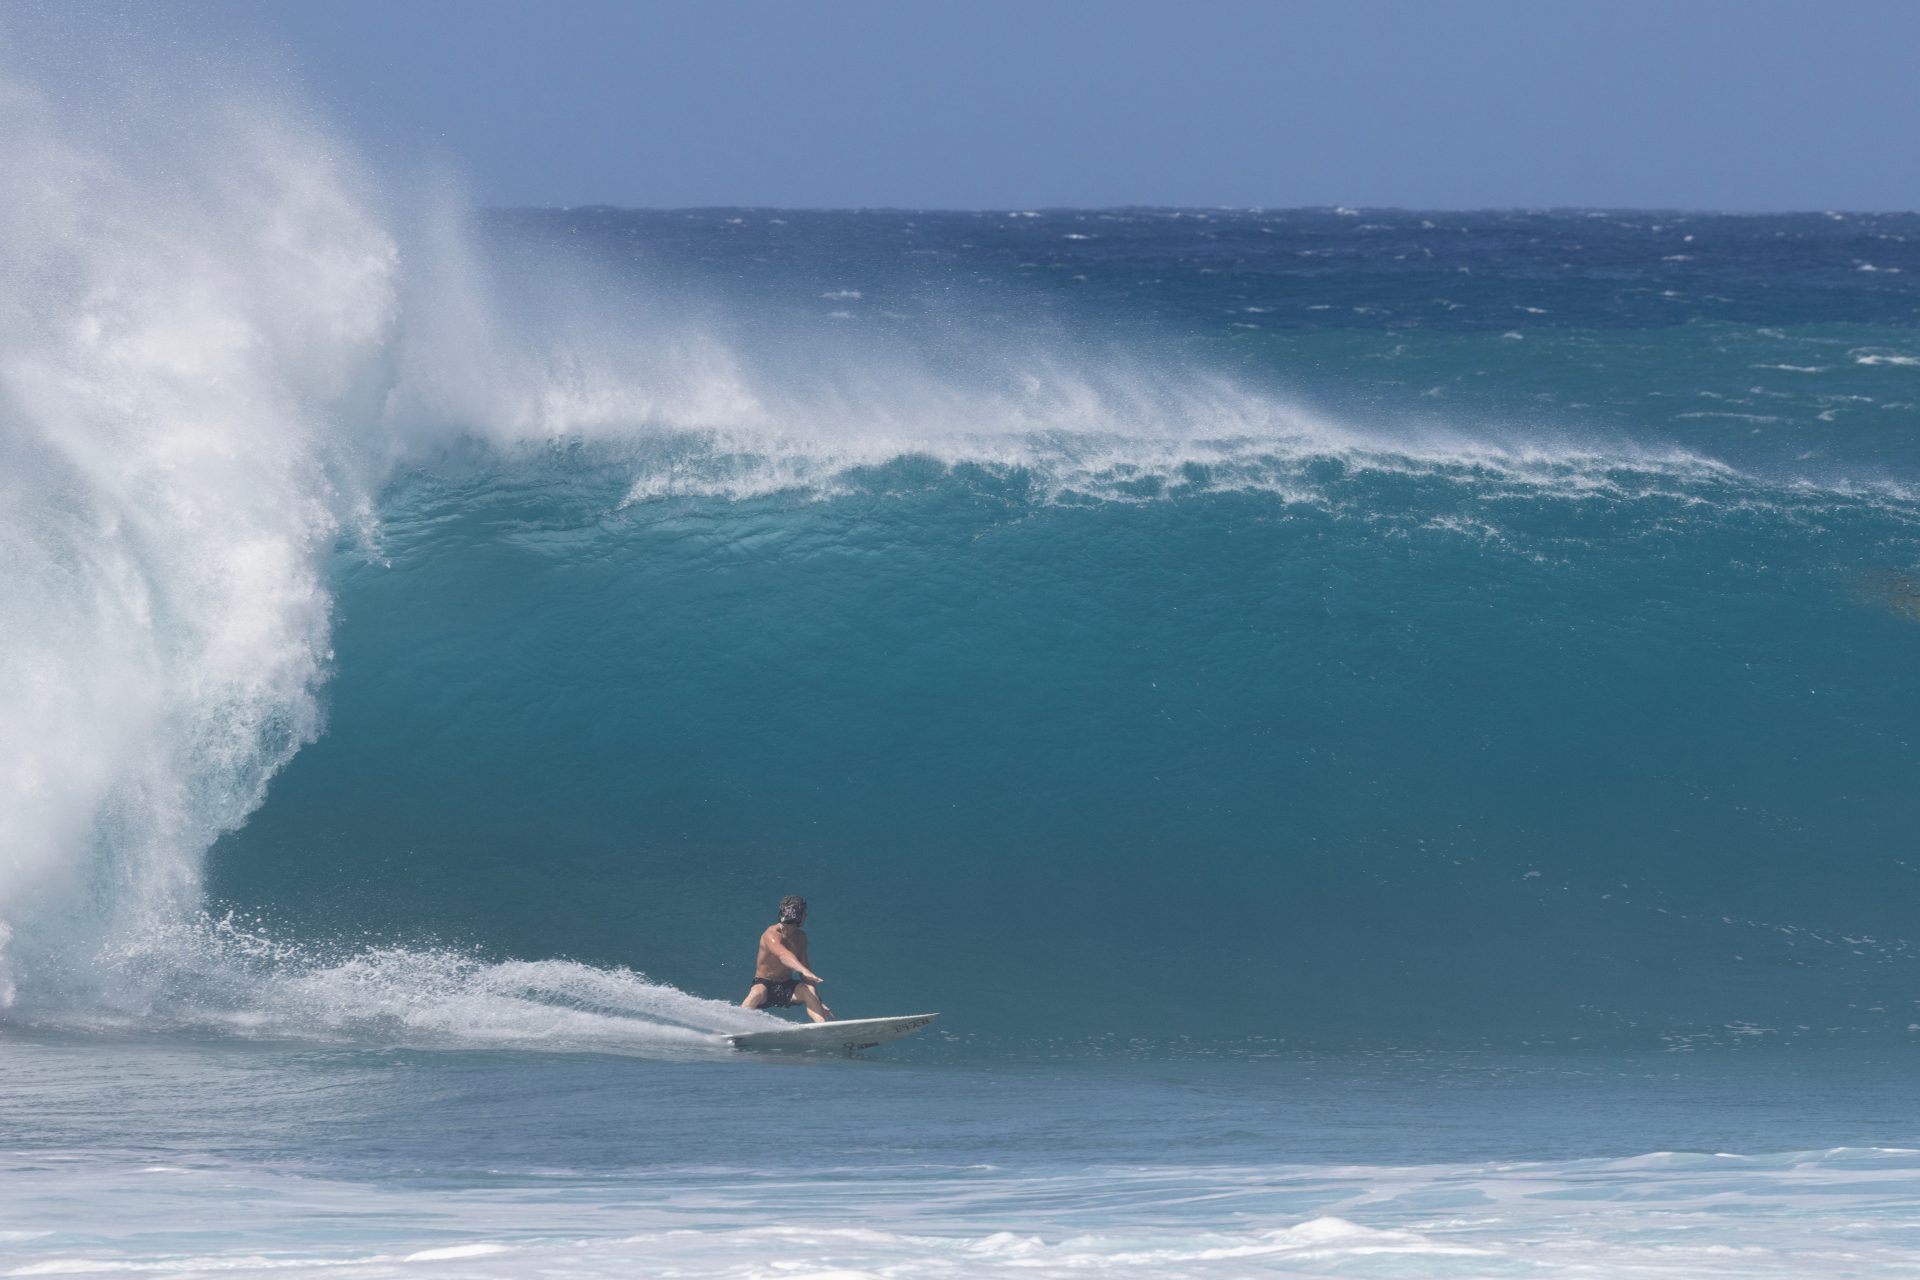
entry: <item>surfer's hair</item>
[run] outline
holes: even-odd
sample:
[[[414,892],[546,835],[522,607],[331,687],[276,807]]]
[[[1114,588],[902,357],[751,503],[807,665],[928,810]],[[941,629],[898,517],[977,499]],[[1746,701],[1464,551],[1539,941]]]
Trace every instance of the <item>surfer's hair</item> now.
[[[807,902],[804,897],[797,895],[788,895],[779,902],[779,919],[782,924],[799,923],[807,911]]]

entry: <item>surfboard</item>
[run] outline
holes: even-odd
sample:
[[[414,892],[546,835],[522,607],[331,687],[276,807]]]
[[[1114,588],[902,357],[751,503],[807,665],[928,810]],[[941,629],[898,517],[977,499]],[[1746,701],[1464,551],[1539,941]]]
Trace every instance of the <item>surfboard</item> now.
[[[796,1052],[850,1056],[857,1051],[877,1046],[924,1029],[938,1017],[937,1013],[915,1015],[831,1021],[770,1030],[728,1034],[724,1037],[734,1049],[760,1052]]]

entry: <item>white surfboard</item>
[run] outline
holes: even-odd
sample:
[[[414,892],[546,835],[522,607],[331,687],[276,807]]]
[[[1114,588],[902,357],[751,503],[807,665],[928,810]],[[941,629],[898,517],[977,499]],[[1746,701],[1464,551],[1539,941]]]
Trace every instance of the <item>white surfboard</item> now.
[[[882,1044],[921,1030],[933,1022],[940,1015],[930,1013],[904,1016],[845,1020],[806,1024],[770,1030],[728,1034],[724,1037],[735,1049],[762,1052],[796,1052],[850,1056],[857,1051]]]

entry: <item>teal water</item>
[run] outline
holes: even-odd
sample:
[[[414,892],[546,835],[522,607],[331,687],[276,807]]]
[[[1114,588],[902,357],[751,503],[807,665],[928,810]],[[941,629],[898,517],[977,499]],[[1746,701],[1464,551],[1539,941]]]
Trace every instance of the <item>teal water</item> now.
[[[696,498],[620,506],[629,468],[571,454],[542,460],[537,478],[413,481],[391,498],[379,563],[343,557],[330,732],[291,764],[260,814],[215,852],[215,892],[324,925],[631,966],[695,992],[742,988],[756,926],[782,892],[810,895],[817,946],[867,1013],[939,1004],[987,1035],[1340,1038],[1411,1044],[1699,1034],[1746,1022],[1782,1033],[1898,1031],[1915,1017],[1905,919],[1912,622],[1876,595],[1872,577],[1912,553],[1905,511],[1715,478],[1642,494],[1501,493],[1481,476],[1329,475],[1323,502],[1227,490],[1093,504],[1036,499],[1030,478],[900,463],[837,497]]]
[[[606,251],[680,237],[682,258],[765,267],[767,295],[718,322],[755,334],[805,305],[876,328],[874,363],[919,340],[952,279],[1080,330],[1073,359],[1144,307],[1162,334],[1135,362],[1220,358],[1242,382],[1158,399],[1089,392],[1107,419],[1018,434],[976,371],[923,394],[931,433],[877,441],[868,402],[810,436],[668,432],[466,451],[402,473],[381,497],[379,546],[339,552],[329,732],[289,764],[262,810],[214,850],[216,898],[355,933],[635,968],[687,990],[726,997],[744,984],[747,938],[774,898],[804,890],[850,1006],[874,1013],[937,1003],[985,1040],[1136,1038],[1341,1044],[1637,1043],[1907,1033],[1919,1015],[1904,921],[1913,877],[1905,802],[1914,765],[1912,407],[1906,221],[1805,218],[1483,217],[1427,230],[1416,216],[1166,214],[995,216],[590,213],[533,219]],[[1344,393],[1276,421],[1272,400],[1333,379]],[[930,245],[939,265],[901,267],[873,241]],[[1083,266],[1091,299],[1032,275]],[[1324,324],[1301,296],[1362,299]],[[1580,271],[1562,260],[1593,239],[1605,253]],[[822,412],[797,373],[796,417]],[[1438,245],[1417,270],[1384,259]],[[1695,257],[1661,262],[1684,235]]]

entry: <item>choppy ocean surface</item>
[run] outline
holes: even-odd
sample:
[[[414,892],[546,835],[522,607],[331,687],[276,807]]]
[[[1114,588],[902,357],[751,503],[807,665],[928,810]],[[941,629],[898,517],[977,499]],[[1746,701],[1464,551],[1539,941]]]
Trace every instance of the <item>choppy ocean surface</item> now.
[[[1178,1276],[1774,1276],[1910,1274],[1919,1240],[1920,1150],[1856,1144],[1912,1128],[1911,1063],[1902,1055],[1807,1053],[1761,1060],[1658,1054],[1564,1057],[1404,1052],[1194,1060],[989,1059],[964,1063],[674,1061],[566,1054],[436,1053],[130,1039],[9,1038],[0,1051],[8,1082],[7,1223],[0,1254],[7,1275],[302,1273],[356,1276],[940,1276],[980,1274]]]
[[[21,179],[0,206],[0,1273],[737,1275],[1896,1275],[1919,1261],[1914,797],[1920,726],[1920,215],[1726,216],[1665,212],[464,210],[376,182],[313,120],[260,103],[189,102],[89,124],[13,82],[0,102],[0,164]],[[786,892],[810,896],[816,963],[843,1015],[942,1010],[937,1030],[862,1063],[785,1063],[726,1053],[759,929]]]

